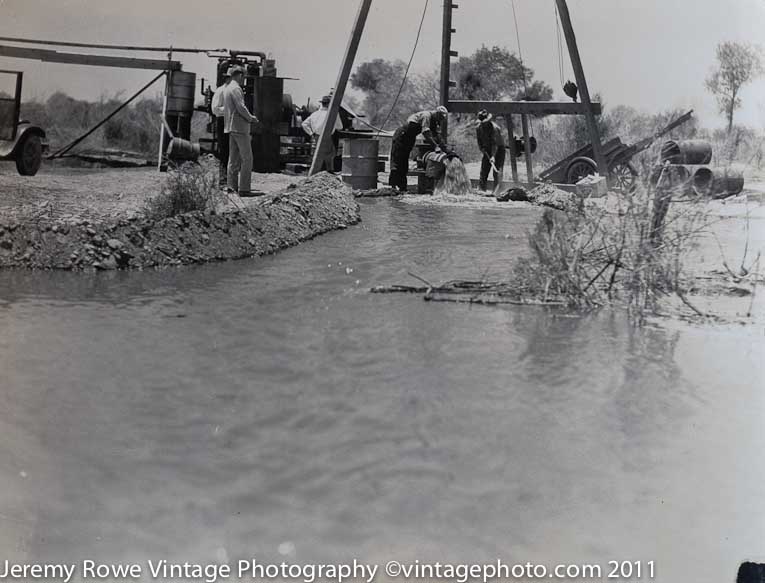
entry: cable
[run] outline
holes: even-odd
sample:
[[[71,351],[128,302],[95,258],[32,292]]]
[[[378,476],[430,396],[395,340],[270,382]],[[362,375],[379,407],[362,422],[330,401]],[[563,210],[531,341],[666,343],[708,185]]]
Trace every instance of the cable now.
[[[519,58],[521,66],[521,71],[524,88],[526,95],[528,92],[528,88],[526,80],[526,73],[523,60],[520,37],[515,4],[514,0],[511,0],[517,42]]]
[[[391,116],[397,104],[406,82],[408,75],[419,41],[425,18],[429,2],[429,0],[426,0],[413,48],[400,86],[398,92],[388,113],[384,121],[380,127],[384,128]],[[380,133],[385,130],[379,130],[377,136],[379,138]]]

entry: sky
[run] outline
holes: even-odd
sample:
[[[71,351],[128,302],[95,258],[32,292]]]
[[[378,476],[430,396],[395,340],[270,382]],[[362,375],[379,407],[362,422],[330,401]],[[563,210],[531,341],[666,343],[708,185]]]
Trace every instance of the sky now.
[[[279,76],[298,78],[284,83],[296,103],[317,99],[334,86],[360,0],[0,0],[0,35],[79,42],[254,50],[270,53],[276,59]],[[720,127],[725,124],[703,82],[714,64],[715,47],[721,41],[764,43],[765,0],[568,0],[590,93],[601,93],[605,106],[628,105],[649,113],[671,108],[693,108],[704,126]],[[68,65],[0,58],[0,68],[25,70],[24,99],[43,99],[59,89],[81,99],[132,93],[154,76],[154,72]],[[356,62],[379,58],[408,60],[426,0],[374,0]],[[511,0],[455,0],[460,6],[454,13],[453,49],[466,56],[483,44],[504,46],[518,52]],[[515,0],[523,61],[555,89],[556,98],[564,99],[559,78],[554,0]],[[425,23],[413,64],[413,71],[427,71],[439,65],[440,55],[442,0],[428,0]],[[756,128],[765,128],[765,77],[748,86],[742,94],[744,106],[737,114],[737,121]],[[209,80],[214,74],[214,61],[206,56],[178,55],[185,69]],[[565,53],[564,76],[574,78]],[[63,51],[87,51],[59,47]],[[158,57],[152,53],[133,56]]]

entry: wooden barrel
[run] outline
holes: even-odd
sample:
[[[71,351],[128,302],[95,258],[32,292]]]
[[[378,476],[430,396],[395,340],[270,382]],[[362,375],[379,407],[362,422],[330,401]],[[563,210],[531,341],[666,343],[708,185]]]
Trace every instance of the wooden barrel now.
[[[342,143],[343,152],[342,159],[342,180],[356,190],[371,190],[377,188],[378,178],[379,141],[375,139],[346,139]]]
[[[167,115],[184,115],[189,117],[193,114],[194,106],[194,99],[196,87],[196,74],[191,72],[179,71],[173,71],[168,83],[167,110]]]

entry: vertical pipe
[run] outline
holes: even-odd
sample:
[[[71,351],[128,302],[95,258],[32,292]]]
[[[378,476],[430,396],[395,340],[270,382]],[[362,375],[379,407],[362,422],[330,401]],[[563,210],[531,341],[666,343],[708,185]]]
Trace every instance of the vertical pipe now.
[[[534,182],[532,158],[530,142],[528,115],[526,114],[521,114],[524,143],[524,154],[526,163],[527,181],[527,185],[532,185]]]
[[[556,0],[557,5],[567,44],[581,100],[584,107],[586,120],[599,173],[604,176],[609,177],[607,164],[603,153],[596,120],[592,109],[590,96],[579,52],[575,34],[572,25],[568,8],[565,0]]]
[[[518,176],[517,159],[515,155],[515,144],[514,127],[512,118],[512,114],[507,113],[505,117],[509,135],[509,139],[507,152],[510,158],[512,177],[513,183],[518,183]]]
[[[324,127],[317,142],[309,174],[312,175],[318,172],[318,162],[320,155],[329,144],[348,81],[371,5],[371,0],[361,0],[359,8],[351,35],[347,46],[346,51],[332,96]]]

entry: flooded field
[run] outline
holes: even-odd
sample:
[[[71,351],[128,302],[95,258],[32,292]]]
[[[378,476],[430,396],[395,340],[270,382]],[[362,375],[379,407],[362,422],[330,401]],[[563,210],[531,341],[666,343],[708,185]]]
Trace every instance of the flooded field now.
[[[0,272],[0,432],[0,556],[21,561],[144,561],[151,559],[210,562],[255,557],[263,561],[409,560],[606,563],[611,560],[656,561],[656,581],[731,581],[741,560],[765,560],[765,458],[765,396],[762,383],[765,341],[762,325],[659,323],[635,330],[620,314],[607,311],[581,318],[529,307],[493,308],[427,303],[414,296],[368,294],[377,284],[412,283],[409,271],[431,280],[504,276],[526,247],[526,233],[541,211],[528,207],[421,204],[408,199],[362,201],[363,224],[330,234],[268,258],[158,272],[92,274]]]

